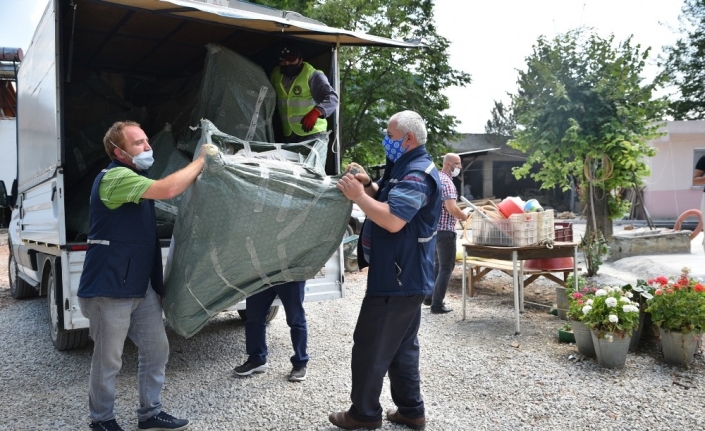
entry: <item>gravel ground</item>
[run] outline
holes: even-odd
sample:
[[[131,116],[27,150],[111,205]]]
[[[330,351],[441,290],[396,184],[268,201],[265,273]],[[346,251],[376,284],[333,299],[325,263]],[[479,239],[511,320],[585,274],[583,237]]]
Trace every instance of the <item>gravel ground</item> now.
[[[468,300],[468,320],[461,321],[460,268],[456,267],[446,303],[455,310],[447,315],[434,315],[424,306],[420,332],[422,385],[429,430],[593,429],[598,430],[705,430],[703,407],[705,396],[705,360],[699,352],[689,369],[670,367],[663,362],[659,342],[645,341],[637,353],[629,353],[624,370],[601,369],[593,359],[581,358],[575,345],[557,343],[557,330],[565,323],[542,308],[528,308],[522,316],[522,335],[513,336],[514,324],[510,277],[493,270],[477,287],[477,296]],[[245,360],[244,324],[235,313],[222,313],[189,340],[170,332],[171,353],[163,399],[168,412],[191,419],[193,430],[334,430],[327,418],[328,413],[349,408],[351,337],[364,291],[366,272],[347,274],[345,299],[307,304],[310,361],[307,381],[300,383],[288,383],[290,342],[283,312],[269,324],[268,333],[270,371],[242,379],[233,377],[232,369]],[[55,352],[49,339],[45,298],[16,301],[9,297],[6,245],[0,243],[0,363],[2,367],[0,377],[0,430],[67,430],[88,428],[87,391],[91,347],[69,352]],[[125,348],[122,371],[118,375],[117,419],[126,430],[135,430],[137,351],[129,341]],[[527,288],[527,299],[539,302],[555,301],[554,285],[541,279]],[[384,409],[394,407],[386,381],[381,400]],[[406,429],[384,420],[382,429]]]

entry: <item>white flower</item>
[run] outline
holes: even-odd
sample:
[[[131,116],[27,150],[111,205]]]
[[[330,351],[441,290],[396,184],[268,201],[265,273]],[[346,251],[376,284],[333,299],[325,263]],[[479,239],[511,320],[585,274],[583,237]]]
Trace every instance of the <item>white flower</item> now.
[[[620,297],[620,301],[626,303],[631,303],[630,299],[629,298],[631,297],[631,293],[629,291],[628,294],[630,295],[629,297],[625,296]]]
[[[589,299],[586,301],[586,305],[592,306],[594,302],[594,300],[593,299]]]
[[[611,334],[606,334],[605,336],[605,340],[610,343],[613,342],[613,335]]]
[[[606,297],[605,304],[608,305],[606,306],[611,308],[616,306],[618,302],[616,298],[612,297],[608,297],[607,299]]]
[[[606,290],[604,289],[599,289],[595,292],[595,296],[606,296],[607,294]]]
[[[587,314],[588,313],[592,310],[592,306],[588,305],[585,305],[582,309],[583,314]]]
[[[626,305],[625,304],[622,308],[623,311],[628,313],[629,312],[638,312],[639,310],[639,308],[637,306],[630,304]]]
[[[628,291],[624,293],[624,296],[628,298],[632,298],[633,297],[633,293],[630,291]]]
[[[612,323],[618,323],[619,321],[618,316],[611,314],[609,316],[609,321]]]

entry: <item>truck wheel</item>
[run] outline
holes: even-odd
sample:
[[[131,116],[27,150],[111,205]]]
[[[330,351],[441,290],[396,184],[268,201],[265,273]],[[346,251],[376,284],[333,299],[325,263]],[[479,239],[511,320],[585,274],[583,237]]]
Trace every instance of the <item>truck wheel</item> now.
[[[271,306],[268,313],[266,318],[266,322],[269,322],[275,318],[278,312],[279,308],[279,306]],[[238,313],[241,319],[241,320],[246,321],[247,319],[247,314],[246,310],[237,310]]]
[[[63,316],[60,305],[62,301],[60,285],[58,285],[55,274],[55,269],[53,265],[47,279],[47,288],[48,308],[50,319],[50,334],[52,342],[56,350],[63,351],[77,349],[85,346],[88,342],[89,335],[88,329],[68,330],[63,330]]]
[[[357,258],[356,256],[353,256],[349,257],[345,257],[344,260],[344,268],[346,272],[354,272],[358,271],[358,267]]]
[[[28,283],[19,277],[17,263],[13,253],[11,243],[10,246],[10,251],[8,265],[10,292],[12,298],[17,299],[22,299],[32,297],[36,295],[36,290]]]
[[[354,254],[350,256],[344,256],[343,258],[344,268],[346,272],[354,272],[358,271],[357,256]],[[345,238],[349,237],[355,234],[352,226],[348,225],[346,228]]]

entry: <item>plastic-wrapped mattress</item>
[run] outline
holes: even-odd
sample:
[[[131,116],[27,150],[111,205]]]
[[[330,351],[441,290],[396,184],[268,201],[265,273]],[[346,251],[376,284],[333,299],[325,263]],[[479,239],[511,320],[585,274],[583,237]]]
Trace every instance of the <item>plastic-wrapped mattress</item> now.
[[[206,158],[206,167],[195,183],[186,191],[180,203],[165,273],[166,292],[163,305],[168,322],[178,334],[189,337],[198,332],[211,317],[251,295],[276,284],[311,279],[340,246],[351,211],[351,202],[336,188],[337,178],[324,175],[327,140],[310,141],[297,144],[279,144],[248,142],[220,132],[207,120],[203,120],[200,146],[207,142],[216,145]]]

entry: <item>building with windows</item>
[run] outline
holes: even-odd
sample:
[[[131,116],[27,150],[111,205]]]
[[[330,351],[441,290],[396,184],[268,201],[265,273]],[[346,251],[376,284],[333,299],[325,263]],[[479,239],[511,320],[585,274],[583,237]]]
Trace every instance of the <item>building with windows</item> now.
[[[664,135],[655,139],[650,143],[656,150],[656,156],[650,158],[647,162],[651,169],[651,175],[645,179],[645,186],[643,190],[644,205],[653,220],[674,220],[685,211],[692,209],[699,209],[703,191],[703,186],[693,186],[693,175],[695,165],[700,157],[705,155],[705,120],[693,120],[691,121],[668,121],[663,129]]]

